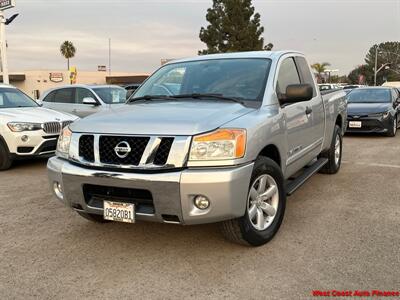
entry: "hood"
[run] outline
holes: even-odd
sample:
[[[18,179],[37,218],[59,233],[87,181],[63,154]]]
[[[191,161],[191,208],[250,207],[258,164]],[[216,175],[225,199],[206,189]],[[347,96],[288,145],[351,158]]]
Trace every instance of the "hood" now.
[[[348,103],[348,115],[365,115],[385,112],[393,108],[391,103]]]
[[[164,101],[142,102],[129,104],[90,116],[75,123],[70,127],[72,131],[79,132],[121,134],[158,135],[192,135],[208,131],[215,129],[228,122],[243,115],[255,110],[254,108],[248,108],[236,103],[209,101]]]
[[[0,109],[0,119],[1,121],[5,120],[7,122],[23,122],[42,123],[56,121],[61,121],[74,120],[78,118],[73,115],[60,112],[41,107],[22,107],[20,108],[8,108]]]

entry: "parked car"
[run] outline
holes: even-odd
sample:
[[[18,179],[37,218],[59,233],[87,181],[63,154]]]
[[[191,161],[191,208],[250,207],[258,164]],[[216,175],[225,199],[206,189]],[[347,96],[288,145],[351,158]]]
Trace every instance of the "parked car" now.
[[[372,132],[379,133],[386,133],[387,135],[392,137],[396,135],[400,120],[399,115],[400,95],[398,90],[394,88],[384,87],[370,87],[368,88],[359,88],[352,91],[347,95],[348,103],[348,125],[347,132],[357,132],[368,133]]]
[[[134,84],[128,84],[123,86],[127,91],[127,100],[140,86],[140,84],[136,83]]]
[[[400,81],[394,81],[390,82],[386,81],[388,82],[383,83],[382,86],[387,87],[394,87],[399,89],[400,87]]]
[[[39,102],[45,107],[59,111],[73,114],[82,118],[94,113],[114,108],[119,105],[123,105],[126,101],[127,97],[127,91],[122,87],[111,85],[72,85],[52,89],[44,93],[43,96]]]
[[[62,129],[76,119],[76,116],[71,115],[54,111],[41,107],[32,99],[16,88],[8,85],[0,85],[0,170],[5,170],[11,167],[13,161],[19,159],[53,155],[56,149],[57,140]]]
[[[260,51],[199,56],[166,64],[153,74],[138,90],[125,107],[85,118],[64,129],[58,145],[57,156],[48,162],[48,171],[51,188],[58,199],[85,218],[99,222],[107,220],[134,223],[135,219],[178,224],[198,224],[220,222],[225,235],[233,241],[258,246],[271,240],[280,227],[284,215],[286,199],[312,175],[318,171],[333,174],[339,171],[342,154],[342,136],[346,127],[346,103],[344,91],[337,91],[321,95],[316,85],[308,63],[303,55],[297,52],[285,51],[278,52]]]
[[[318,86],[320,90],[320,91],[331,90],[335,90],[342,89],[342,87],[340,85],[336,84],[331,84],[325,83],[327,84],[318,84]]]

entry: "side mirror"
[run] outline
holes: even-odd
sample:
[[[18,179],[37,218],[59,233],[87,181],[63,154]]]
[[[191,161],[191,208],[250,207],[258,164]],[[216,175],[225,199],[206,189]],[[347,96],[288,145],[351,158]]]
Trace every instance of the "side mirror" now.
[[[284,96],[279,99],[282,104],[286,104],[311,100],[313,97],[313,89],[311,85],[309,84],[293,84],[295,85],[291,85],[287,86],[286,93]]]
[[[94,106],[98,105],[98,102],[94,99],[91,97],[87,97],[83,99],[82,103],[88,105],[96,105]]]
[[[41,108],[43,106],[43,102],[40,100],[36,100],[36,102]]]

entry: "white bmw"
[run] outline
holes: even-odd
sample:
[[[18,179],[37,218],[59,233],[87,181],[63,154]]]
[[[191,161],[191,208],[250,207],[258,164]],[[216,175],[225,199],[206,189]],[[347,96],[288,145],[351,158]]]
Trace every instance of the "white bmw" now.
[[[56,149],[57,141],[62,128],[73,122],[78,117],[71,115],[40,107],[35,101],[16,88],[8,85],[0,85],[0,170],[5,170],[9,168],[14,160],[24,158],[40,156],[48,156],[53,155]]]

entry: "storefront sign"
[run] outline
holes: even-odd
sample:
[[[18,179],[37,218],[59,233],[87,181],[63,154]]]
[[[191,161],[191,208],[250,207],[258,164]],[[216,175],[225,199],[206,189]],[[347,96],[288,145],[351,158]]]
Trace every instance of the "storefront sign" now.
[[[15,7],[15,0],[0,0],[0,10],[4,10]]]
[[[57,72],[51,72],[49,76],[49,80],[56,83],[62,82],[64,79],[63,77],[63,73]]]

